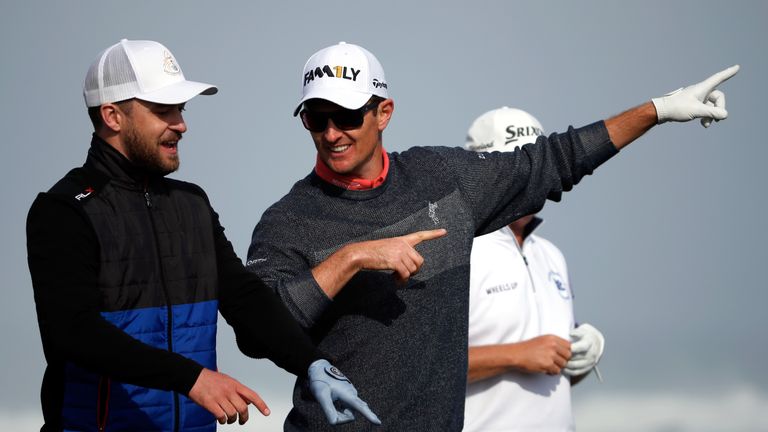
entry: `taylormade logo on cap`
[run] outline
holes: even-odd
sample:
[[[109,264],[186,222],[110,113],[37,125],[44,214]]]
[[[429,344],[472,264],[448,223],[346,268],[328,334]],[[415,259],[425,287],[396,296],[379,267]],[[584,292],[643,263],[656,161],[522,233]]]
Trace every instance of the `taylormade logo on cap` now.
[[[84,81],[83,93],[86,104],[89,107],[135,98],[162,104],[178,104],[186,102],[198,94],[211,95],[217,92],[216,86],[186,80],[180,66],[171,52],[159,42],[139,40],[134,41],[124,39],[103,51],[89,68]]]
[[[356,109],[361,107],[369,100],[372,95],[388,98],[388,87],[382,66],[376,58],[367,50],[357,45],[342,42],[338,44],[322,49],[311,56],[306,63],[303,70],[302,89],[302,97],[293,115],[297,115],[305,101],[311,99],[322,99],[330,101],[348,109]]]
[[[465,146],[466,149],[476,151],[512,151],[522,145],[535,142],[538,136],[545,134],[539,121],[529,113],[519,109],[503,107],[485,113],[478,117],[469,128]]]

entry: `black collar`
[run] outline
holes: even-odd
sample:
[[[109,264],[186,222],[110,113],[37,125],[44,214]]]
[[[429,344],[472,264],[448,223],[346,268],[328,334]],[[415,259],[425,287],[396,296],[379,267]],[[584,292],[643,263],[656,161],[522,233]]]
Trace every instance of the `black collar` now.
[[[88,153],[84,168],[91,170],[95,170],[109,177],[111,181],[123,187],[130,189],[145,189],[149,184],[157,181],[163,178],[161,175],[150,173],[134,164],[110,144],[94,133]]]

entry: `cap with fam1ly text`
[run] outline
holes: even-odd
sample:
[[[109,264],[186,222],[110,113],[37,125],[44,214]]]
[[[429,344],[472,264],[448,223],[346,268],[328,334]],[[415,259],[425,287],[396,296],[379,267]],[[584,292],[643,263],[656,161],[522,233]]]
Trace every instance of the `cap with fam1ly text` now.
[[[163,45],[155,41],[122,39],[121,41],[102,52],[89,68],[85,78],[83,92],[86,104],[89,107],[135,98],[151,102],[170,105],[184,103],[199,94],[208,95],[214,94],[219,90],[214,85],[186,80],[180,66],[171,52]]]
[[[537,137],[544,134],[541,123],[532,115],[522,110],[505,106],[485,113],[478,117],[469,128],[465,146],[466,150],[483,151],[513,151],[520,146],[535,142]]]
[[[388,98],[386,79],[381,65],[374,55],[358,45],[341,43],[322,49],[311,56],[304,66],[302,80],[302,97],[294,112],[294,116],[298,115],[303,103],[310,99],[324,99],[348,109],[357,109],[361,107],[374,95],[384,98]]]

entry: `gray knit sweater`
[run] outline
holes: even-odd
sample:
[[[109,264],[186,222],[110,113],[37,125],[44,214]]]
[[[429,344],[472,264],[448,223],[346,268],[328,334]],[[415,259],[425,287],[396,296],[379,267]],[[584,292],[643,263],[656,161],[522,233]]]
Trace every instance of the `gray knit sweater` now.
[[[334,427],[329,426],[302,377],[294,388],[294,407],[285,422],[285,430],[321,430],[458,431],[462,430],[467,366],[467,340],[469,261],[473,237],[492,232],[520,217],[541,210],[547,198],[558,201],[562,191],[570,190],[579,180],[617,152],[610,141],[603,121],[562,134],[553,134],[515,152],[474,153],[460,148],[416,147],[401,153],[389,153],[390,167],[386,182],[373,190],[346,191],[321,180],[313,173],[296,183],[288,194],[267,210],[254,230],[247,265],[273,287],[301,324],[312,334],[320,349],[332,357],[332,362],[350,378],[362,397],[381,418],[382,427],[374,427],[358,414],[356,422]],[[347,243],[391,237],[433,228],[447,228],[448,236],[419,244],[416,248],[425,259],[423,267],[405,286],[397,285],[389,272],[365,271],[358,273],[333,300],[327,298],[311,275],[311,269]]]

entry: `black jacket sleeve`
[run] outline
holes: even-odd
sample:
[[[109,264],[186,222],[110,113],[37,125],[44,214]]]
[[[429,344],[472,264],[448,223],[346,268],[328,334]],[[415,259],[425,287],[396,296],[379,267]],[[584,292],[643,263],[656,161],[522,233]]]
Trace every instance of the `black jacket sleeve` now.
[[[68,362],[127,383],[188,394],[202,369],[201,365],[181,355],[148,346],[125,333],[104,319],[99,312],[100,298],[98,288],[99,254],[98,240],[84,213],[69,199],[50,194],[40,194],[32,205],[27,218],[27,238],[28,260],[44,352],[50,368],[61,368]]]
[[[214,222],[214,231],[219,273],[219,306],[221,314],[234,329],[238,346],[244,354],[254,358],[267,357],[280,367],[298,376],[305,376],[310,365],[316,359],[329,357],[321,354],[272,289],[265,285],[260,278],[246,269],[241,261],[236,255],[231,244],[226,237],[215,212],[211,209]]]

